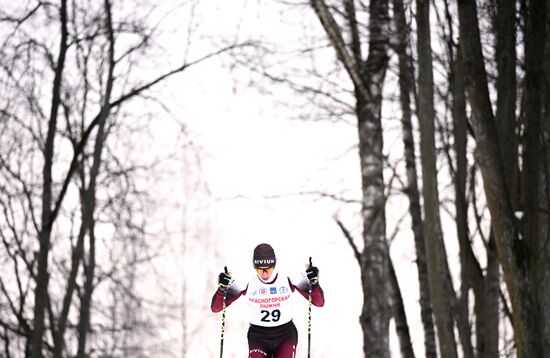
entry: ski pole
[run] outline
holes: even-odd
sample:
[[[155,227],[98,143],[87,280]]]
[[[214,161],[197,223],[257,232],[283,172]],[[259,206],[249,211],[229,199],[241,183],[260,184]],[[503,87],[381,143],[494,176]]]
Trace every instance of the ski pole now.
[[[311,282],[309,286],[308,303],[308,353],[307,357],[310,358],[311,344],[311,328],[312,314],[311,316],[312,308],[312,287]],[[313,258],[309,257],[309,267],[312,267],[312,259]]]
[[[221,328],[221,332],[220,353],[220,358],[224,357],[223,356],[224,335],[225,331],[225,321],[226,307],[227,291],[227,287],[224,293],[222,311]],[[229,275],[227,268],[227,266],[224,267],[224,272]]]

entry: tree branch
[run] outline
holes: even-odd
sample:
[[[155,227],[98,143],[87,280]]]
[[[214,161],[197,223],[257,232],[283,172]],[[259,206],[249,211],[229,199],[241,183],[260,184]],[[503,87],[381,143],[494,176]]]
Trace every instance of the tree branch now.
[[[361,267],[361,260],[360,253],[355,243],[354,242],[353,238],[350,233],[340,220],[335,216],[333,218],[342,231],[342,232],[350,245],[354,254],[354,255],[358,262]]]
[[[238,47],[248,46],[248,42],[242,44],[232,45],[206,55],[194,61],[185,64],[160,76],[153,80],[128,92],[109,104],[105,104],[83,133],[81,139],[76,146],[69,169],[63,183],[62,188],[58,197],[54,208],[50,216],[46,229],[50,231],[58,214],[69,184],[74,173],[78,165],[78,157],[83,150],[91,133],[94,129],[102,120],[105,107],[116,108],[125,102],[173,75],[182,72],[193,65],[198,64],[210,58]]]
[[[311,0],[311,5],[315,11],[332,44],[336,51],[337,56],[346,69],[353,83],[356,90],[363,99],[368,103],[370,103],[370,94],[368,88],[363,83],[362,77],[358,70],[358,65],[354,58],[347,49],[341,30],[331,14],[324,0]]]

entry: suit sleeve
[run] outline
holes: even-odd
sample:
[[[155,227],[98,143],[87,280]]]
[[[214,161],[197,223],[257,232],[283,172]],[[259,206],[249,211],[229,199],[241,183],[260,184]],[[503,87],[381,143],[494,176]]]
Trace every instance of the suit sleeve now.
[[[220,312],[223,308],[224,292],[219,289],[217,289],[212,298],[211,307],[212,312]],[[226,307],[230,305],[241,296],[246,294],[247,289],[248,285],[244,290],[240,291],[231,287],[228,288],[226,300]]]
[[[312,304],[318,307],[323,307],[325,302],[324,296],[324,292],[319,284],[313,286],[305,279],[300,282],[296,285],[293,284],[289,277],[288,281],[292,291],[297,290],[304,298],[309,299],[309,290],[311,286],[311,294]]]

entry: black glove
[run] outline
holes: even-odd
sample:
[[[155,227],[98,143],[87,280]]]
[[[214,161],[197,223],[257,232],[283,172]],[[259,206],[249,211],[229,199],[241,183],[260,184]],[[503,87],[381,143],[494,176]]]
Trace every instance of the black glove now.
[[[218,277],[218,286],[220,290],[225,292],[232,282],[231,275],[227,270],[227,267],[224,267],[224,272],[221,272]]]
[[[309,266],[306,271],[306,275],[311,285],[314,286],[318,284],[319,273],[319,269],[317,267],[313,266],[311,260],[311,256],[310,259]]]

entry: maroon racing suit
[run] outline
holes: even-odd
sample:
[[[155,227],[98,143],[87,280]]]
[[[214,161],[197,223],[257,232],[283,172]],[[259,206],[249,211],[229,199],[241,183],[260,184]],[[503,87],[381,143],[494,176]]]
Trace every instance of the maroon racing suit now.
[[[298,336],[296,328],[292,320],[277,326],[266,327],[250,323],[248,332],[249,358],[294,358],[298,340]],[[304,279],[295,286],[288,277],[289,286],[292,292],[298,291],[304,298],[309,299],[309,290],[311,286],[311,301],[314,306],[321,307],[324,305],[324,294],[322,289],[319,284],[312,286]],[[245,289],[241,291],[230,286],[227,291],[226,302],[226,306],[230,305],[241,296],[246,295],[249,285],[247,285]],[[223,308],[224,292],[218,289],[213,296],[211,306],[212,312],[220,312]],[[276,273],[272,281],[267,283],[268,285],[274,283],[280,274]]]

